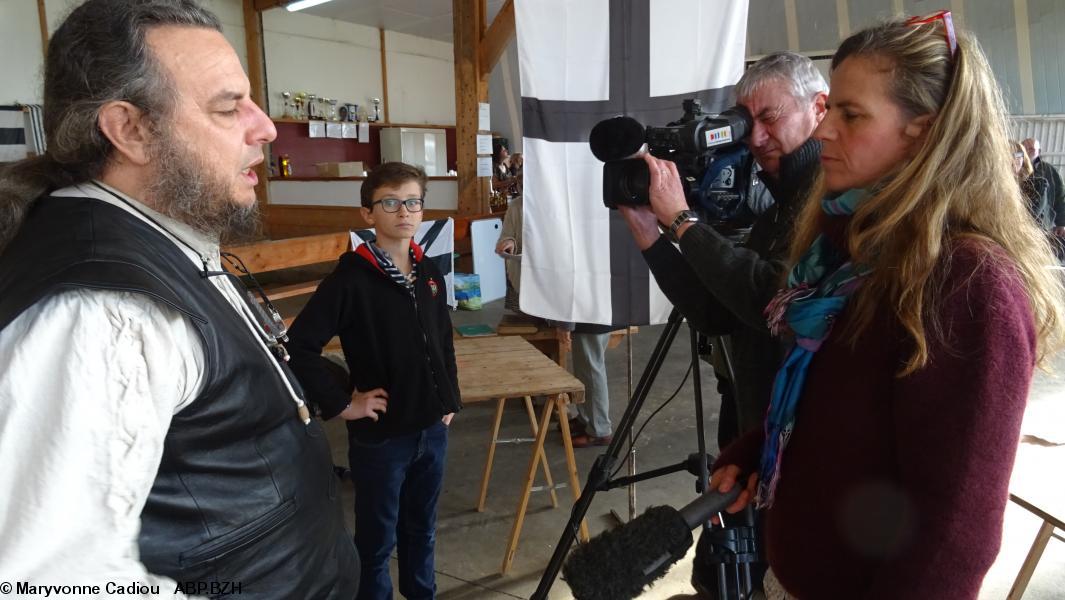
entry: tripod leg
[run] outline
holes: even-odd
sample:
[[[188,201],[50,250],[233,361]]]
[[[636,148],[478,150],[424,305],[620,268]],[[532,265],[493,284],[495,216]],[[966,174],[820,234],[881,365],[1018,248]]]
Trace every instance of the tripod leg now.
[[[709,478],[708,469],[705,458],[706,452],[706,443],[705,439],[703,406],[701,390],[701,378],[697,334],[696,329],[689,324],[692,361],[692,371],[695,408],[697,444],[697,450],[700,457],[700,465],[696,487],[696,493],[703,493],[707,488]]]
[[[598,489],[609,480],[612,469],[620,455],[637,416],[648,394],[650,387],[660,368],[676,335],[683,318],[678,310],[674,308],[647,364],[635,391],[615,432],[613,439],[606,452],[597,459],[586,481],[585,486],[572,510],[570,518],[563,530],[548,565],[543,574],[536,590],[531,596],[532,600],[545,600],[561,569],[564,561],[575,539],[579,523],[583,521]]]
[[[558,501],[549,465],[544,450],[539,451],[539,458],[542,466],[545,479],[550,495],[552,505],[553,509],[558,507]],[[535,437],[538,433],[538,427],[532,403],[531,397],[525,395],[524,403],[531,427],[532,432]]]

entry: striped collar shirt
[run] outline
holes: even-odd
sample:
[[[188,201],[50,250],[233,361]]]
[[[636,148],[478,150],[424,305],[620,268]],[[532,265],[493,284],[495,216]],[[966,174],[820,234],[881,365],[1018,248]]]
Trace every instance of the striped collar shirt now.
[[[404,287],[413,294],[414,284],[417,278],[417,263],[413,247],[409,249],[411,261],[411,271],[409,275],[404,275],[393,262],[389,253],[381,249],[375,242],[369,241],[366,244],[381,268],[395,283]]]

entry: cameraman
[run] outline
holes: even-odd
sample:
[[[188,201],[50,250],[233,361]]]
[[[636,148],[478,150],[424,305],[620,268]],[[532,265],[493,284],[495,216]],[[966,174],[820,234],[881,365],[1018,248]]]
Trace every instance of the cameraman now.
[[[706,335],[730,335],[735,386],[736,424],[721,423],[736,428],[734,436],[762,424],[775,374],[783,357],[783,346],[769,334],[762,311],[780,286],[793,221],[818,170],[821,144],[810,136],[825,114],[828,86],[810,59],[790,52],[777,52],[757,61],[744,74],[736,86],[737,102],[750,111],[754,121],[747,144],[761,169],[756,175],[775,198],[775,204],[756,218],[746,243],[736,246],[689,211],[674,163],[645,156],[650,169],[667,176],[657,178],[660,184],[650,189],[650,206],[619,206],[620,210],[663,292],[694,326]],[[660,222],[679,239],[680,251],[660,231]]]
[[[675,163],[645,156],[648,167],[660,176],[651,178],[650,206],[618,206],[660,287],[676,307],[700,332],[712,336],[727,336],[734,380],[732,393],[723,393],[718,439],[721,446],[763,422],[776,372],[783,359],[785,347],[768,333],[763,310],[781,285],[793,222],[818,171],[821,145],[810,136],[825,115],[828,86],[810,59],[790,52],[776,52],[758,61],[746,71],[736,86],[737,102],[751,113],[754,123],[746,143],[761,170],[756,173],[776,202],[756,218],[747,241],[738,247],[689,211]],[[700,566],[701,541],[692,578],[697,587],[715,589]],[[679,251],[660,230],[660,224],[679,240]]]

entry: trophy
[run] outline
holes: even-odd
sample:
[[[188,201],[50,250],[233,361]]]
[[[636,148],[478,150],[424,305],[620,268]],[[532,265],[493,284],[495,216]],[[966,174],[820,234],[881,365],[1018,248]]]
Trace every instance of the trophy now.
[[[329,105],[329,112],[328,117],[330,121],[339,121],[338,116],[337,109],[338,99],[327,99],[326,101]]]
[[[351,103],[345,103],[339,107],[339,117],[341,121],[352,122],[358,121],[358,105]]]
[[[373,115],[368,117],[368,121],[373,122],[377,122],[381,120],[380,105],[381,100],[378,98],[372,98],[371,100],[373,104]]]
[[[291,102],[292,94],[287,91],[282,91],[281,95],[283,99],[282,119],[289,119],[293,118],[292,111],[291,112],[292,107]]]
[[[306,102],[307,98],[306,93],[301,91],[296,93],[294,97],[294,104],[295,118],[301,120],[307,119],[307,115],[305,111]]]
[[[310,120],[315,120],[319,118],[319,111],[317,97],[315,94],[308,94],[307,99],[307,118]]]

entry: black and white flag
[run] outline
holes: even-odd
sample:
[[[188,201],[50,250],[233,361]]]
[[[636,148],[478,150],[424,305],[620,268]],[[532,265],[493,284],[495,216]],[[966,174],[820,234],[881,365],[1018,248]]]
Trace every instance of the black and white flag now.
[[[452,218],[429,221],[423,221],[419,227],[413,239],[421,247],[425,257],[433,261],[443,274],[446,289],[448,305],[453,309],[457,306],[454,290],[454,222]],[[351,247],[353,251],[367,241],[376,239],[374,228],[351,231]]]
[[[561,321],[623,325],[635,325],[665,322],[672,306],[657,287],[620,214],[604,208],[602,196],[602,163],[592,156],[587,142],[590,129],[600,120],[625,113],[646,125],[660,126],[681,117],[683,99],[698,98],[707,112],[719,112],[731,105],[733,86],[744,70],[748,0],[515,0],[523,118],[524,182],[524,217],[520,307],[526,313]]]
[[[13,162],[24,159],[31,154],[38,155],[43,154],[46,147],[41,108],[41,105],[11,105],[9,106],[0,106],[0,163]]]
[[[25,114],[20,106],[0,106],[0,163],[17,161],[27,157],[28,152],[26,136]]]

